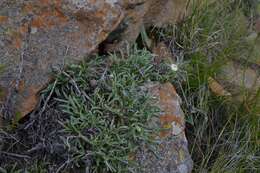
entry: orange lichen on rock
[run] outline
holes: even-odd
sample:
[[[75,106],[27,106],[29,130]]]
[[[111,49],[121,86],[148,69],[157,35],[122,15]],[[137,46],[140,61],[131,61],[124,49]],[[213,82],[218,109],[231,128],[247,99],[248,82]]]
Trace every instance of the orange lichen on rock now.
[[[174,122],[178,122],[176,123],[182,124],[183,122],[181,118],[174,115],[164,115],[160,116],[160,122],[163,124],[168,124]]]
[[[56,16],[58,18],[59,22],[63,23],[68,21],[68,17],[64,15],[61,11],[56,8],[54,12],[54,16]]]
[[[173,114],[175,110],[174,111],[174,107],[172,107],[172,103],[174,99],[175,101],[175,97],[177,97],[177,94],[175,89],[171,83],[167,83],[163,85],[162,85],[159,92],[160,100],[160,104],[162,105],[163,109],[166,114]]]
[[[36,106],[38,102],[39,96],[38,97],[38,92],[40,91],[42,87],[32,86],[31,86],[28,88],[29,94],[24,100],[19,107],[18,113],[19,112],[21,116],[21,118],[22,118],[28,114],[29,113],[33,111]]]
[[[17,49],[21,49],[22,48],[23,40],[25,35],[28,31],[28,29],[29,31],[28,26],[29,28],[28,23],[26,23],[24,24],[18,28],[17,27],[16,31],[13,31],[9,32],[9,37],[11,38],[12,42],[11,41],[11,46]]]
[[[61,11],[56,8],[54,10],[50,9],[46,10],[47,11],[42,11],[39,15],[34,18],[31,23],[31,26],[35,28],[41,28],[41,29],[45,28],[49,29],[53,27],[54,26],[60,25],[66,23],[68,21],[68,17],[64,15]]]
[[[3,23],[7,22],[8,20],[8,16],[0,16],[0,24]]]
[[[57,26],[65,23],[68,21],[68,17],[64,15],[60,9],[61,3],[63,1],[59,0],[52,1],[48,0],[39,0],[41,1],[30,2],[26,3],[23,7],[22,9],[24,14],[29,15],[27,14],[31,13],[33,14],[33,18],[30,23],[28,21],[27,25],[31,24],[31,27],[35,28],[46,29],[44,28],[50,29],[54,26]]]
[[[177,95],[177,93],[175,89],[171,83],[168,82],[166,83],[161,87],[160,92],[160,99],[163,101],[167,101],[172,99],[172,97]]]
[[[36,28],[40,28],[44,26],[45,25],[44,22],[44,18],[43,20],[42,16],[37,16],[39,17],[34,18],[31,23],[31,26]]]
[[[17,37],[14,37],[13,41],[13,45],[16,49],[20,49],[22,46],[22,40],[20,36],[15,36]]]
[[[183,121],[180,117],[173,115],[162,115],[160,118],[161,127],[163,128],[160,132],[160,138],[163,138],[171,136],[173,133],[172,134],[173,128],[173,122],[177,123],[177,125],[182,126],[183,122]]]
[[[32,13],[34,9],[33,4],[32,3],[28,3],[24,5],[22,9],[24,13],[28,13],[26,14],[31,13]]]
[[[184,123],[184,119],[180,112],[178,96],[175,89],[171,83],[168,83],[161,85],[159,89],[159,101],[161,109],[163,113],[164,114],[160,116],[160,121],[162,129],[163,128],[160,133],[160,137],[163,138],[168,137],[174,134],[176,134],[172,131],[176,128],[178,128],[181,130],[179,127],[183,127],[185,122]]]
[[[171,136],[171,130],[170,129],[164,130],[164,129],[160,131],[160,138],[166,138],[170,136]]]

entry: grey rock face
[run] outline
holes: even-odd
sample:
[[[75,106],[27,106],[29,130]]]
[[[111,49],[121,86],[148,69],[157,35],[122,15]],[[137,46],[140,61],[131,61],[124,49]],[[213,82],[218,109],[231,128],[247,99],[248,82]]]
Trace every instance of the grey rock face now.
[[[0,16],[2,16],[0,23],[0,39],[2,44],[0,51],[0,63],[3,68],[0,78],[0,85],[1,89],[4,93],[1,100],[5,100],[5,104],[9,106],[8,109],[14,114],[18,114],[23,116],[32,111],[37,102],[37,94],[51,79],[52,68],[58,68],[63,67],[65,63],[74,62],[81,60],[98,46],[98,44],[104,40],[110,32],[114,30],[123,18],[124,14],[121,7],[104,1],[58,1],[41,0],[33,1],[15,1],[3,0],[0,5]]]

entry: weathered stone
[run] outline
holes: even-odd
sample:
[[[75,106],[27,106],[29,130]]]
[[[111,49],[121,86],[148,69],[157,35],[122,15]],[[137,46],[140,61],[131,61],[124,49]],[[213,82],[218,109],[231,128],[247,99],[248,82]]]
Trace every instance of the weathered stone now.
[[[148,84],[146,87],[150,92],[158,101],[157,106],[158,104],[162,112],[158,117],[154,118],[150,125],[151,127],[158,128],[162,128],[159,134],[155,134],[155,138],[159,143],[159,147],[156,147],[153,152],[148,148],[144,146],[142,151],[139,152],[136,157],[137,160],[143,169],[141,172],[150,173],[188,173],[192,171],[193,163],[188,150],[188,143],[185,136],[185,119],[184,114],[180,107],[181,101],[172,84],[167,83],[165,84]]]
[[[107,40],[114,48],[113,50],[117,50],[123,47],[124,43],[133,43],[137,37],[143,24],[148,27],[153,25],[160,26],[175,22],[180,19],[184,11],[186,0],[11,0],[0,0],[0,66],[4,66],[4,70],[0,75],[0,85],[5,92],[5,106],[1,105],[1,111],[13,114],[18,113],[23,116],[31,112],[37,103],[39,91],[51,80],[51,73],[53,68],[63,68],[64,64],[81,60],[95,50],[102,41]]]
[[[259,66],[253,64],[252,67],[248,66],[249,67],[245,67],[238,62],[234,61],[230,61],[224,66],[222,68],[219,74],[218,75],[218,80],[224,87],[225,85],[225,89],[229,91],[233,96],[235,98],[238,100],[243,100],[243,99],[245,92],[249,92],[254,95],[259,90],[260,86],[260,79]]]
[[[1,76],[0,85],[7,90],[8,101],[10,105],[15,105],[15,112],[23,116],[33,110],[37,102],[37,93],[51,80],[50,73],[53,67],[58,67],[63,66],[66,61],[73,62],[80,60],[87,54],[97,47],[98,44],[103,41],[112,30],[115,29],[122,19],[124,14],[121,8],[113,2],[104,0],[96,1],[60,0],[51,1],[49,0],[15,1],[3,0],[0,5],[0,15],[2,16],[0,22],[0,40],[5,44],[1,47],[0,54],[1,58],[0,63],[5,66],[4,72]],[[11,106],[10,110],[14,110]]]

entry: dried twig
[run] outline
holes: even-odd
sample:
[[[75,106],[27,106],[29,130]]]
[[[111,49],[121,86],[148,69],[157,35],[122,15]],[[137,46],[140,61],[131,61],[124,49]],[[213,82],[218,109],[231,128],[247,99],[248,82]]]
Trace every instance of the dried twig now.
[[[0,154],[4,154],[12,157],[23,158],[27,159],[31,159],[31,157],[27,155],[18,154],[14,153],[4,152],[5,151],[0,151]]]
[[[49,101],[50,101],[51,97],[52,96],[54,91],[57,84],[57,79],[56,79],[51,90],[51,91],[47,97],[47,98],[44,102],[44,104],[41,110],[40,111],[39,115],[43,115],[41,114],[45,111]]]
[[[19,86],[22,76],[24,63],[24,59],[25,49],[27,48],[23,48],[26,46],[23,46],[23,47],[20,54],[20,59],[19,70],[16,80],[15,88],[17,92],[19,90]],[[27,45],[27,43],[24,44]]]

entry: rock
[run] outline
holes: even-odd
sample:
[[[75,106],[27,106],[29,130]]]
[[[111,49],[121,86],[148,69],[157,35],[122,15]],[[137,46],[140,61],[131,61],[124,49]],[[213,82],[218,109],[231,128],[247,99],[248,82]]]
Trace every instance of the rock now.
[[[185,136],[185,119],[184,114],[180,107],[181,101],[175,89],[171,83],[166,83],[164,84],[148,84],[146,87],[150,92],[156,99],[159,102],[157,103],[162,111],[158,117],[154,118],[150,125],[152,127],[157,128],[159,127],[163,129],[158,133],[160,134],[155,134],[155,139],[159,142],[159,146],[155,148],[153,152],[145,146],[143,146],[143,150],[138,153],[136,157],[137,160],[143,169],[143,170],[138,172],[153,173],[187,173],[192,172],[193,162],[189,153],[188,148],[188,144],[187,140]]]
[[[227,90],[238,100],[243,100],[243,99],[245,92],[249,92],[254,95],[255,94],[256,94],[260,87],[260,79],[259,66],[254,64],[250,66],[246,67],[240,63],[235,61],[230,61],[224,66],[222,68],[219,74],[218,75],[218,80],[225,88]]]
[[[37,94],[51,79],[52,67],[61,68],[67,62],[75,62],[82,59],[86,55],[96,48],[98,44],[104,40],[110,32],[116,28],[123,18],[124,12],[120,6],[115,4],[114,1],[106,1],[102,0],[98,1],[57,0],[53,1],[49,0],[43,0],[15,1],[3,0],[0,4],[0,35],[0,40],[5,44],[0,49],[0,64],[3,64],[5,68],[3,73],[0,77],[0,86],[7,91],[6,107],[14,114],[21,114],[22,117],[32,111],[37,103],[38,98]]]
[[[180,19],[185,10],[184,9],[186,1],[180,0],[36,0],[1,0],[0,5],[0,66],[4,67],[3,71],[0,75],[0,88],[5,91],[5,97],[0,96],[2,100],[6,100],[1,105],[1,112],[5,113],[5,118],[9,119],[15,114],[20,114],[22,117],[32,111],[37,103],[39,91],[45,87],[52,79],[51,74],[53,68],[63,68],[65,63],[74,63],[79,61],[92,52],[97,50],[98,45],[106,39],[115,49],[110,50],[117,50],[122,48],[124,42],[132,43],[136,40],[142,25],[149,26],[155,25],[158,26],[175,22]]]

